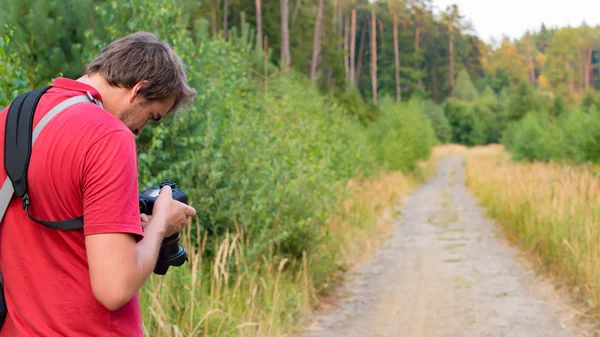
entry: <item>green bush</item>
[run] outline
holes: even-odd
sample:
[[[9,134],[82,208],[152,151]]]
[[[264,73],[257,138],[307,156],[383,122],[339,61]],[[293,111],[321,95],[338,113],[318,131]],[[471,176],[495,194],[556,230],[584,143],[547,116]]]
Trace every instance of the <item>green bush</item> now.
[[[9,53],[6,48],[11,42],[11,35],[6,35],[0,38],[0,74],[2,74],[0,81],[0,110],[9,104],[21,93],[30,89],[25,79],[25,75],[22,69],[20,59],[13,53]]]
[[[513,135],[512,143],[513,145],[514,159],[520,160],[524,159],[545,161],[550,159],[550,150],[547,143],[545,143],[545,135],[544,130],[535,114],[529,113],[522,120],[515,128]]]
[[[445,116],[443,108],[439,105],[435,104],[432,100],[429,99],[423,102],[423,110],[425,114],[429,117],[430,121],[435,133],[436,138],[438,142],[443,144],[448,143],[452,140],[452,130],[447,118]]]
[[[559,124],[564,136],[564,146],[565,156],[576,163],[597,162],[600,160],[600,114],[594,106],[591,106],[588,113],[580,109],[573,109],[563,115],[559,119]]]
[[[533,112],[528,114],[520,121],[511,123],[509,127],[503,132],[502,143],[512,152],[515,159],[537,160],[546,161],[552,160],[560,162],[581,164],[586,163],[596,163],[600,161],[600,114],[594,106],[589,106],[589,113],[580,108],[564,111],[557,119],[552,113],[544,112]]]
[[[425,113],[422,101],[414,99],[408,102],[398,104],[388,97],[384,97],[379,104],[379,118],[370,127],[373,150],[379,163],[392,170],[400,170],[405,172],[414,169],[419,161],[428,158],[436,141],[435,134],[429,119]]]
[[[452,98],[449,98],[444,105],[444,111],[452,129],[452,140],[454,143],[463,144],[468,146],[481,145],[486,143],[486,125],[482,115],[478,113],[480,109],[476,103]]]
[[[377,111],[376,107],[371,104],[366,103],[357,87],[355,86],[348,86],[339,96],[338,101],[343,110],[347,112],[352,118],[355,118],[360,121],[363,125],[367,125],[371,122],[376,119],[376,115]]]
[[[560,127],[551,121],[548,116],[538,112],[532,112],[527,114],[520,122],[512,124],[508,135],[505,135],[505,146],[511,150],[515,160],[546,161],[554,160],[559,162],[564,156],[564,137],[563,132]]]

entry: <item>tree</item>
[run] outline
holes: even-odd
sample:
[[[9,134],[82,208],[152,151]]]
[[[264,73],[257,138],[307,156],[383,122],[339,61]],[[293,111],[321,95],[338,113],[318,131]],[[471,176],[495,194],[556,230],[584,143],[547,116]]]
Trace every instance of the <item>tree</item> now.
[[[228,34],[227,36],[228,28],[228,11],[229,7],[228,0],[224,0],[224,5],[223,24],[223,39],[226,40],[227,40]]]
[[[281,24],[281,59],[282,69],[285,73],[285,71],[289,70],[291,62],[290,59],[290,41],[288,21],[289,14],[288,7],[288,0],[280,0]]]
[[[371,66],[372,88],[372,93],[373,101],[377,104],[377,42],[376,38],[377,32],[377,23],[375,11],[375,3],[371,8]]]
[[[321,28],[323,17],[323,0],[319,0],[319,4],[318,11],[315,23],[315,26],[313,42],[313,50],[311,68],[311,80],[315,86],[316,78],[317,64],[320,51]]]
[[[398,30],[398,26],[399,6],[398,2],[394,2],[393,11],[393,25],[394,53],[395,67],[396,89],[396,98],[397,102],[401,102],[400,72],[400,64],[399,51]]]
[[[350,80],[353,86],[355,85],[356,77],[355,78],[356,68],[355,60],[356,32],[356,9],[353,8],[352,11],[351,27],[350,42]]]
[[[260,49],[263,49],[263,42],[262,21],[262,17],[261,0],[255,0],[256,12],[256,16],[257,36],[257,42],[259,46]]]
[[[462,18],[459,13],[457,5],[453,4],[454,5],[449,6],[444,14],[444,19],[448,27],[448,43],[449,65],[449,76],[448,76],[450,95],[453,95],[455,79],[455,56],[454,45],[457,33],[457,30],[460,30],[460,19]]]

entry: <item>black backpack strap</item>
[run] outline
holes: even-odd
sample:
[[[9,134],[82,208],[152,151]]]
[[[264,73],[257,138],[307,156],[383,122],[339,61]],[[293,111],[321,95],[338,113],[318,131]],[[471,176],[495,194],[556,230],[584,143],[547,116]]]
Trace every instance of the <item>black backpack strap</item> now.
[[[48,227],[60,230],[69,230],[83,228],[83,217],[60,221],[44,221],[33,218],[29,212],[31,201],[27,191],[27,172],[33,143],[45,125],[54,117],[70,105],[82,102],[94,102],[89,94],[73,97],[62,102],[55,107],[42,118],[34,130],[32,126],[35,109],[41,97],[51,86],[47,86],[18,96],[10,106],[7,116],[5,135],[5,154],[4,163],[8,178],[12,183],[11,187],[6,181],[2,189],[14,189],[14,194],[22,198],[24,209],[31,220]],[[0,194],[4,197],[13,195],[12,191],[6,190]],[[0,215],[4,216],[5,208]]]
[[[32,148],[32,129],[35,107],[39,101],[43,93],[49,89],[49,87],[45,87],[19,96],[10,107],[7,116],[5,132],[5,154],[4,163],[7,174],[13,184],[14,192],[17,196],[22,197],[26,196],[27,183],[26,177]]]

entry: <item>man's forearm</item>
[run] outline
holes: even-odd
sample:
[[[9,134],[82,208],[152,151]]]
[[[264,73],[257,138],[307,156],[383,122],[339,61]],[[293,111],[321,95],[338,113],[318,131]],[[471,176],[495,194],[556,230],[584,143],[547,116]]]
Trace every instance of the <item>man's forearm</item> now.
[[[139,242],[135,242],[134,236],[124,233],[109,233],[86,236],[86,242],[92,289],[96,298],[109,310],[117,310],[128,302],[135,295],[150,276],[155,266],[164,234],[164,226],[161,222],[163,217],[151,219],[144,229],[144,238]]]
[[[144,230],[144,238],[136,244],[136,270],[130,279],[131,283],[129,285],[130,293],[131,297],[140,289],[150,276],[155,266],[162,241],[164,237],[164,230],[160,230],[165,227],[156,223],[160,219],[152,218]]]

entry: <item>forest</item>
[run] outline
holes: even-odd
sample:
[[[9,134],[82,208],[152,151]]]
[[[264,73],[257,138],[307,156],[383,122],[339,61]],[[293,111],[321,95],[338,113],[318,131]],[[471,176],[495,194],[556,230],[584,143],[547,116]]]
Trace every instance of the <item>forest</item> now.
[[[423,104],[439,141],[460,143],[468,146],[500,142],[512,149],[518,158],[583,162],[598,160],[594,150],[595,128],[585,128],[585,139],[574,139],[573,134],[587,123],[596,123],[600,83],[598,74],[600,30],[584,23],[577,27],[547,27],[543,24],[535,31],[528,32],[518,39],[507,38],[488,44],[479,39],[474,28],[456,5],[440,9],[432,0],[382,0],[371,3],[366,0],[283,0],[277,1],[235,0],[181,1],[172,4],[182,12],[176,25],[185,29],[191,42],[196,43],[203,38],[237,44],[249,53],[245,58],[253,77],[260,78],[278,72],[292,71],[305,76],[320,93],[333,98],[348,115],[366,125],[376,122],[380,116],[377,104],[387,98],[399,103],[417,100]],[[136,17],[145,10],[137,9],[144,1],[134,0],[121,4],[108,1],[83,1],[45,2],[4,0],[1,32],[5,37],[5,58],[17,55],[21,64],[15,85],[40,86],[58,73],[68,77],[76,76],[85,63],[106,41],[122,32],[121,26],[131,30],[143,27],[160,33],[169,39],[165,21],[173,14],[160,14],[163,21],[148,26]],[[126,12],[134,16],[132,20],[126,20]]]
[[[175,269],[166,278],[155,278],[144,290],[145,329],[155,335],[173,336],[175,326],[191,336],[201,328],[206,334],[237,335],[240,323],[259,321],[247,335],[276,334],[301,321],[302,313],[326,293],[360,249],[351,249],[361,235],[368,237],[380,209],[429,175],[424,162],[431,160],[434,146],[453,143],[469,147],[491,144],[504,144],[513,159],[596,165],[600,157],[600,26],[550,27],[543,25],[519,38],[485,43],[457,5],[439,9],[432,0],[203,0],[124,0],[1,0],[0,23],[0,103],[4,107],[23,91],[46,85],[58,76],[77,78],[85,65],[109,42],[134,31],[151,31],[170,44],[186,64],[189,81],[199,93],[191,111],[176,119],[149,126],[137,140],[140,189],[171,179],[188,192],[198,215],[186,236],[194,273],[186,273],[186,267]],[[364,200],[365,191],[381,190],[387,178],[400,183],[380,200]],[[352,229],[359,221],[366,228]]]

